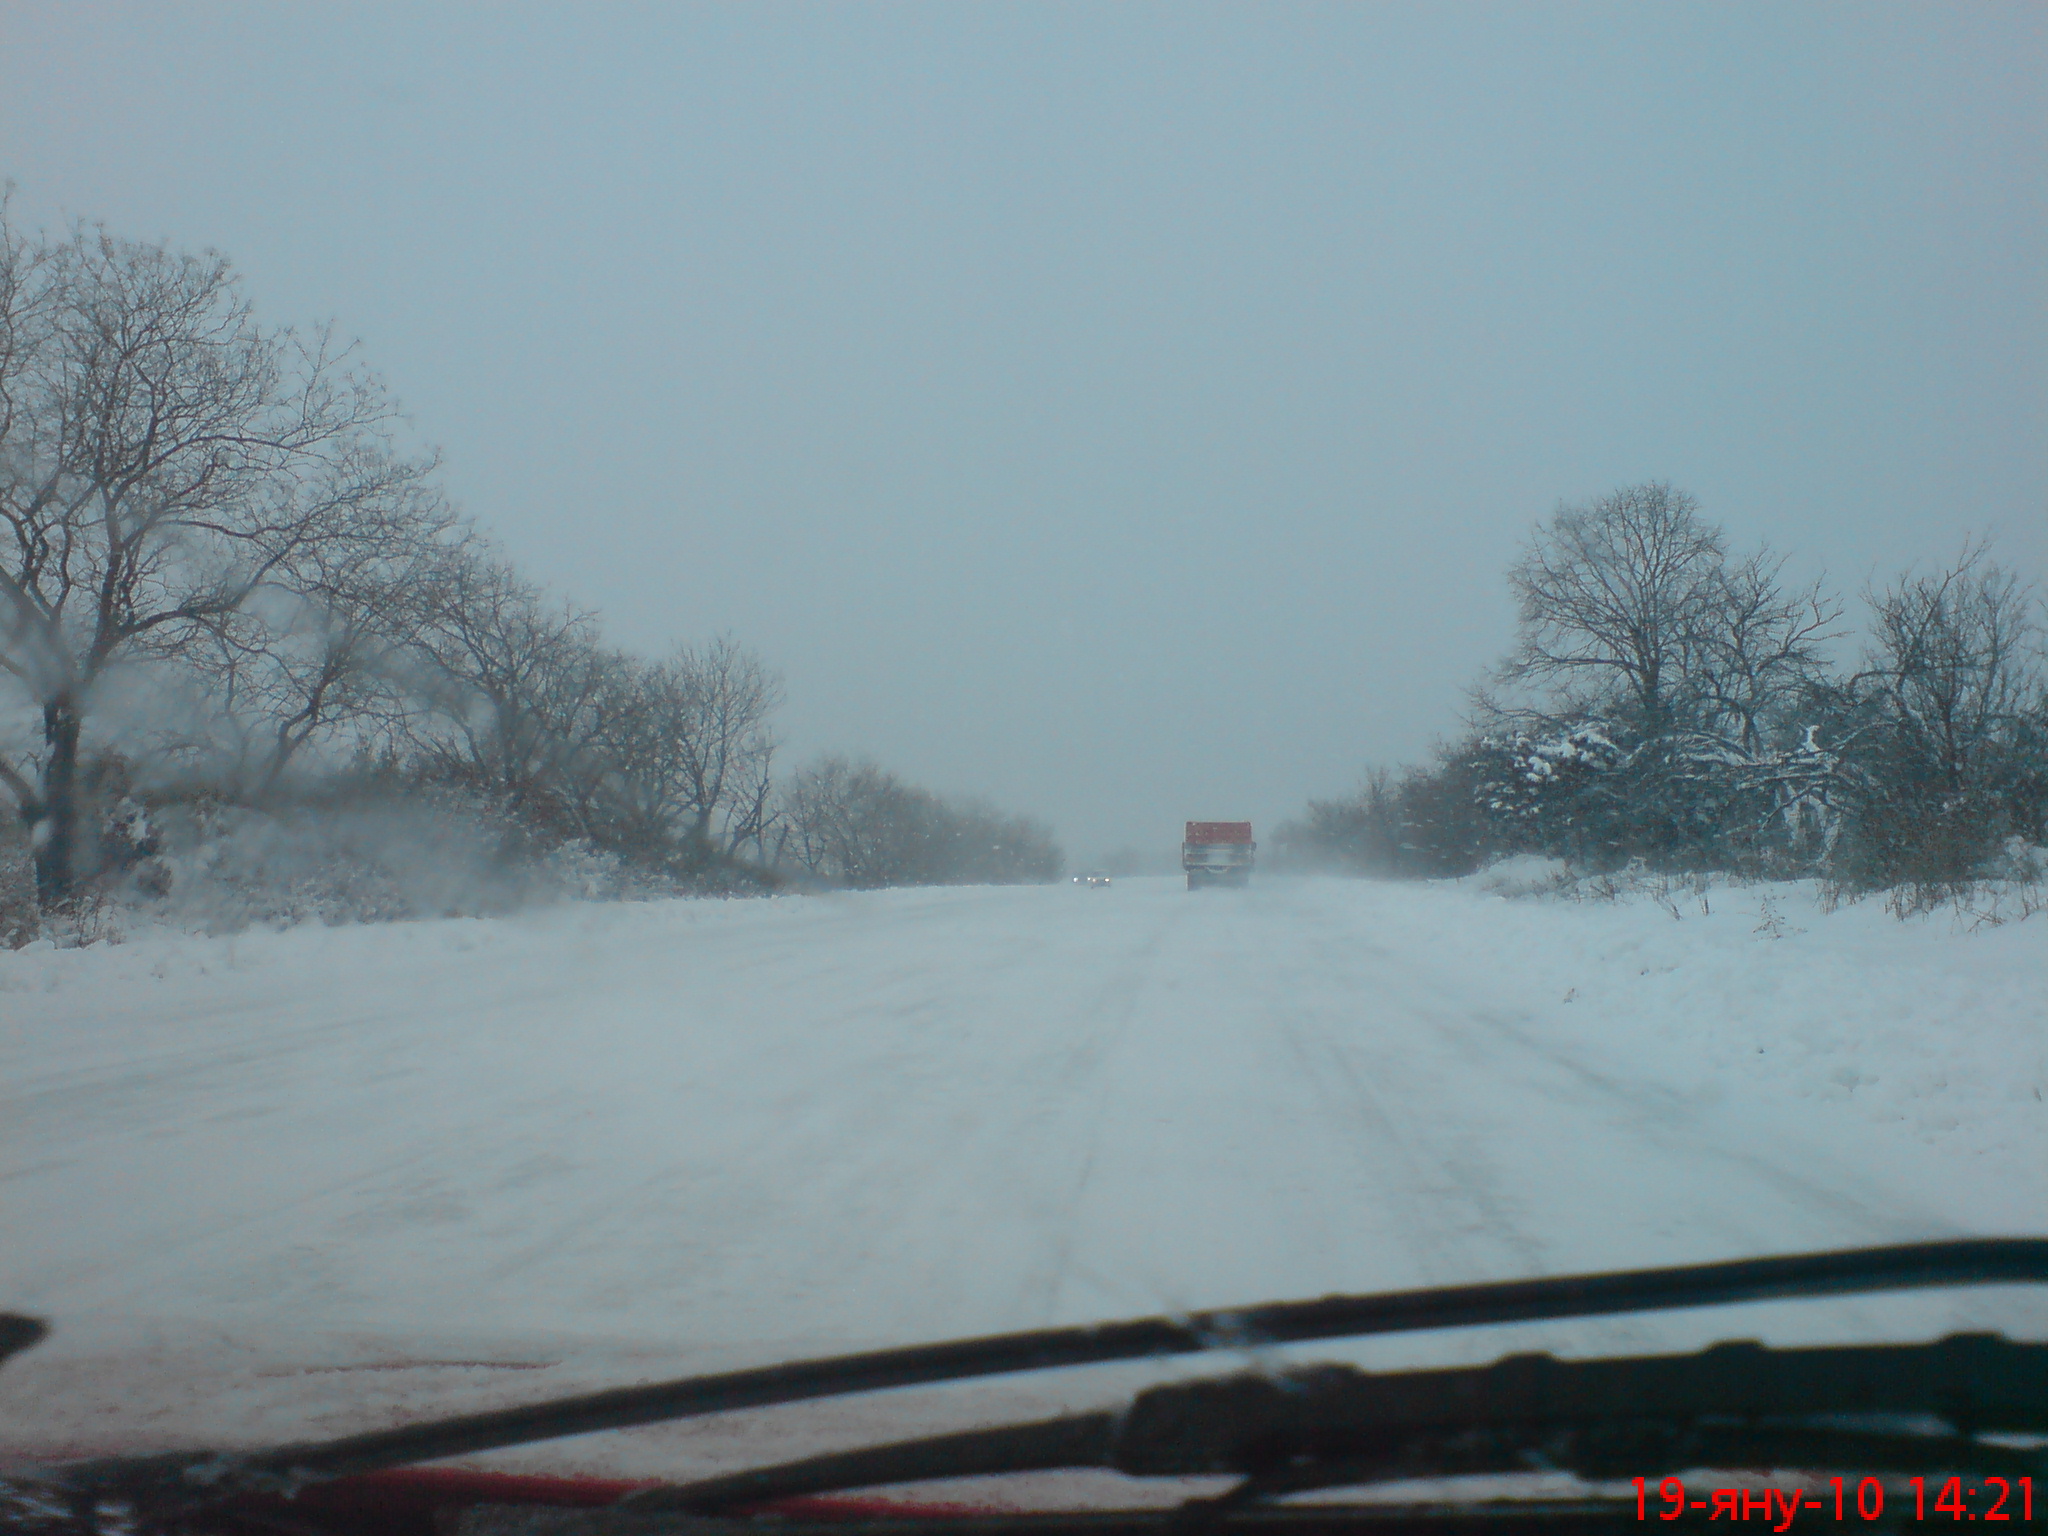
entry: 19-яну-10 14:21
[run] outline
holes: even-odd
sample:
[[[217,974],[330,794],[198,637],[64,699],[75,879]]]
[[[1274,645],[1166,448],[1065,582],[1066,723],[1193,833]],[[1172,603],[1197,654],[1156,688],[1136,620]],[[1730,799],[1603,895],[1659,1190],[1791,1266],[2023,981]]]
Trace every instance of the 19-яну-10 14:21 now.
[[[1637,1518],[1677,1520],[1688,1511],[1709,1511],[1709,1519],[1763,1519],[1777,1531],[1787,1530],[1802,1510],[1822,1511],[1822,1518],[1874,1522],[1883,1516],[1886,1486],[1876,1477],[1865,1477],[1851,1491],[1840,1476],[1829,1480],[1830,1496],[1812,1488],[1715,1488],[1698,1497],[1677,1478],[1664,1478],[1652,1491],[1646,1478],[1636,1477]],[[2009,1478],[1985,1477],[1980,1485],[1965,1486],[1960,1477],[1950,1477],[1937,1488],[1931,1503],[1936,1518],[1945,1515],[1954,1520],[2033,1520],[2032,1478]],[[1915,1502],[1915,1520],[1927,1520],[1930,1506],[1928,1480],[1920,1476],[1905,1480]],[[1991,1500],[1982,1511],[1970,1509],[1970,1500]],[[1652,1510],[1652,1500],[1663,1502],[1664,1509]]]

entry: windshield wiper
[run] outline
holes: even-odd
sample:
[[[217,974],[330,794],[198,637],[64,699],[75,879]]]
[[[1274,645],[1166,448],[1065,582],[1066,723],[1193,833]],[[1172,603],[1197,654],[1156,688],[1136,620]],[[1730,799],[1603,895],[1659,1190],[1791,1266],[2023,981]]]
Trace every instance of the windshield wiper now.
[[[556,1438],[752,1407],[1008,1373],[1385,1333],[1927,1287],[2048,1282],[2048,1239],[1976,1239],[1281,1303],[1222,1311],[1012,1334],[760,1368],[594,1393],[335,1439],[242,1452],[188,1452],[72,1463],[47,1473],[74,1497],[115,1499],[166,1512],[260,1493],[290,1492],[314,1482]]]
[[[1122,1409],[914,1440],[792,1462],[635,1494],[617,1506],[623,1511],[710,1514],[806,1495],[1023,1471],[1093,1468],[1152,1478],[1234,1474],[1245,1480],[1224,1499],[1233,1505],[1317,1488],[1484,1473],[1569,1472],[1591,1480],[1644,1477],[1708,1467],[1768,1467],[1842,1471],[2030,1476],[2048,1472],[2048,1454],[1980,1439],[1983,1434],[2048,1434],[2048,1344],[2015,1344],[1993,1335],[1957,1335],[1933,1344],[1771,1350],[1752,1343],[1720,1344],[1693,1355],[1568,1361],[1528,1354],[1478,1368],[1379,1374],[1333,1365],[1154,1387]]]
[[[12,1314],[0,1313],[0,1364],[4,1364],[7,1358],[40,1342],[48,1333],[47,1326],[39,1320]]]

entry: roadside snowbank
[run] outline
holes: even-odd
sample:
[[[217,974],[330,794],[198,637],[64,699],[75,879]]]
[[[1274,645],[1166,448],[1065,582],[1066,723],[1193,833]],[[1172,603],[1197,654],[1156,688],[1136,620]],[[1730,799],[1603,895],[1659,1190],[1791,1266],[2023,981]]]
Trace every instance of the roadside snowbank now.
[[[2029,1175],[2048,1161],[2048,918],[1974,927],[1946,907],[1900,921],[1876,897],[1836,906],[1810,881],[1748,884],[1656,878],[1618,882],[1604,898],[1553,860],[1502,879],[1489,872],[1439,886],[1414,911],[1416,928],[1458,912],[1469,890],[1494,897],[1484,925],[1443,921],[1428,937],[1479,969],[1512,976],[1501,1001],[1540,1013],[1592,1051],[1666,1055],[1673,1071],[1737,1100],[1892,1126],[1898,1177],[1952,1192],[1967,1207],[1983,1199],[1985,1220],[2034,1231],[2048,1216],[2048,1206],[2028,1206],[2042,1182]],[[2000,1199],[1995,1191],[2018,1187],[2023,1200]],[[1503,895],[1538,895],[1539,901],[1501,901]]]

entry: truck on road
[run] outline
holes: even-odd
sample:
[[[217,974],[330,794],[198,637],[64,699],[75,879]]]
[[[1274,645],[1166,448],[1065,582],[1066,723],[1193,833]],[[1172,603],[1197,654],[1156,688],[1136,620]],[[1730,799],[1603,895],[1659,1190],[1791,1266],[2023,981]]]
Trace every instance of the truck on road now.
[[[1190,891],[1212,886],[1244,887],[1248,884],[1256,849],[1250,822],[1222,822],[1188,821],[1186,826],[1183,854],[1183,865]]]

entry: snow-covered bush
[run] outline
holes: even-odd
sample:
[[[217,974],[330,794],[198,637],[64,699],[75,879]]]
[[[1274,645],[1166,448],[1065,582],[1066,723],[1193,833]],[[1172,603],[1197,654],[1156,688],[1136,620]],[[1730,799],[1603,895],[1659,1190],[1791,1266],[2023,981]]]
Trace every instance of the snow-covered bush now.
[[[1574,885],[1577,877],[1571,866],[1563,859],[1535,854],[1519,854],[1502,859],[1476,874],[1467,878],[1473,888],[1492,894],[1512,898],[1562,894]]]
[[[133,897],[171,924],[217,932],[309,922],[331,924],[497,913],[539,901],[613,898],[638,892],[616,856],[575,842],[540,847],[484,804],[451,791],[426,788],[404,798],[265,810],[204,800],[166,807],[157,813],[167,888],[153,900],[139,890]]]
[[[1996,927],[2048,911],[2048,850],[2013,835],[1962,879],[1906,880],[1886,890],[1886,908],[1902,918],[1947,908],[1967,927]]]

